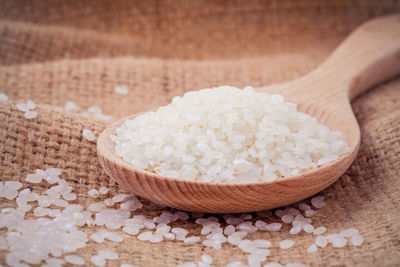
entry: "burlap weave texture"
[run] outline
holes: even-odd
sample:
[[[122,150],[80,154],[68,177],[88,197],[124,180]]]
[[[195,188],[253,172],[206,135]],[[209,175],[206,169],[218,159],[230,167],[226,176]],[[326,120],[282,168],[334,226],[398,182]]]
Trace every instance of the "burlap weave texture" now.
[[[8,95],[9,101],[0,104],[0,180],[17,180],[23,182],[25,176],[38,168],[57,167],[63,169],[62,177],[68,180],[78,195],[77,203],[87,205],[87,190],[104,185],[110,187],[112,193],[124,191],[104,174],[97,160],[95,144],[82,139],[81,130],[89,127],[97,136],[108,123],[78,114],[66,112],[62,107],[66,101],[75,101],[83,110],[92,105],[99,105],[106,114],[117,118],[165,104],[174,96],[190,90],[226,84],[242,87],[246,85],[261,86],[284,81],[300,76],[315,68],[354,27],[369,18],[400,11],[400,1],[252,1],[248,2],[218,1],[71,1],[59,2],[47,0],[38,2],[17,0],[0,2],[0,92]],[[344,249],[328,247],[310,255],[305,250],[314,241],[310,234],[289,235],[287,225],[279,233],[259,232],[251,235],[251,239],[269,239],[273,244],[268,260],[282,263],[299,262],[312,266],[400,266],[400,162],[400,78],[398,77],[365,93],[352,103],[361,128],[362,138],[360,152],[351,168],[333,185],[321,193],[327,198],[327,204],[313,219],[314,226],[326,226],[330,234],[355,226],[366,240],[361,247],[348,246]],[[78,251],[87,261],[100,247],[112,247],[120,253],[120,260],[108,262],[111,267],[127,262],[142,266],[173,266],[186,261],[198,261],[203,253],[213,256],[215,266],[223,266],[233,260],[247,261],[247,254],[232,245],[225,244],[221,250],[205,248],[201,245],[173,241],[151,244],[132,237],[124,240],[121,244],[110,242],[99,245],[90,241],[85,248]],[[27,121],[14,105],[30,98],[38,104],[39,117]],[[134,213],[155,216],[166,210],[144,200],[144,208]],[[201,227],[190,220],[185,223],[173,223],[187,229],[194,234],[200,234]],[[288,250],[278,250],[278,242],[284,239],[295,239],[296,245]],[[115,95],[113,88],[117,85],[126,85],[131,89],[128,96]],[[5,251],[0,251],[0,263],[4,263]],[[47,184],[39,184],[33,189],[46,188]],[[7,202],[1,201],[0,207],[8,207]]]

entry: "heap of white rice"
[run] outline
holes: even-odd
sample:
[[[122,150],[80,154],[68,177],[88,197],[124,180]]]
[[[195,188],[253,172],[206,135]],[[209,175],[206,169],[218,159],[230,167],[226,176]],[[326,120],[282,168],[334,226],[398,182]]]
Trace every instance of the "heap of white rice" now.
[[[331,130],[317,122],[316,118],[297,111],[296,104],[284,102],[283,96],[256,92],[250,87],[242,89],[227,86],[188,92],[182,97],[175,97],[169,105],[161,107],[155,112],[148,112],[125,122],[111,138],[116,144],[115,153],[136,168],[153,172],[166,177],[209,182],[234,183],[243,183],[272,180],[279,178],[292,176],[330,162],[349,150],[345,137],[340,132]]]

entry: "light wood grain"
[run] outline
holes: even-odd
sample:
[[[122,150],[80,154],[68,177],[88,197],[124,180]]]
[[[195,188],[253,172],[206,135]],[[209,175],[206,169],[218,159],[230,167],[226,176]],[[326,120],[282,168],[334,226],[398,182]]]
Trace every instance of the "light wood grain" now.
[[[360,142],[360,130],[349,101],[371,87],[395,76],[400,72],[400,14],[375,19],[363,24],[350,35],[321,66],[302,78],[282,84],[259,88],[260,91],[275,92],[284,95],[286,100],[297,103],[300,111],[307,113],[318,118],[318,122],[326,125],[331,129],[340,131],[346,136],[351,150],[337,160],[319,168],[296,176],[284,178],[269,182],[262,182],[247,184],[220,184],[188,181],[162,177],[153,173],[136,169],[114,154],[114,144],[109,137],[126,119],[120,120],[103,131],[97,140],[98,157],[101,164],[107,174],[129,191],[157,203],[184,210],[207,212],[224,213],[246,212],[264,210],[290,204],[310,196],[324,189],[336,181],[350,166],[357,154]]]

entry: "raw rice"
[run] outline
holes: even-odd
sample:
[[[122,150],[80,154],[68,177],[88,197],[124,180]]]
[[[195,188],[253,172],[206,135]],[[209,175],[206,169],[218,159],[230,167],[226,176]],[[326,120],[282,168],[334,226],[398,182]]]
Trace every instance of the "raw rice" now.
[[[111,138],[116,144],[115,153],[136,168],[153,172],[166,177],[209,182],[234,183],[243,183],[272,180],[292,176],[328,163],[336,159],[349,149],[345,138],[339,131],[331,131],[325,126],[317,123],[315,118],[297,111],[297,105],[285,102],[282,96],[256,92],[249,86],[242,90],[234,87],[223,86],[217,88],[185,93],[184,97],[175,97],[169,105],[161,107],[155,112],[148,112],[126,121]],[[318,207],[322,207],[323,201],[317,201]]]
[[[140,209],[141,203],[137,197],[127,194],[119,194],[111,196],[108,200],[118,207],[114,208],[106,208],[103,202],[89,202],[86,210],[80,205],[68,203],[76,198],[76,194],[72,192],[72,188],[64,179],[60,178],[61,170],[56,168],[49,168],[45,170],[37,170],[32,174],[26,175],[26,182],[54,184],[41,194],[35,193],[18,181],[6,181],[0,184],[0,196],[11,200],[16,198],[17,208],[2,208],[0,215],[0,223],[8,229],[7,239],[0,237],[0,249],[10,250],[11,256],[7,256],[6,263],[11,266],[28,266],[25,262],[29,264],[40,264],[47,267],[54,266],[61,266],[64,262],[80,265],[87,264],[83,258],[75,254],[79,248],[84,247],[88,241],[88,237],[85,232],[80,231],[78,227],[104,227],[110,230],[122,229],[124,236],[151,243],[168,242],[182,242],[189,246],[198,246],[199,241],[203,240],[200,246],[209,247],[217,250],[222,248],[226,242],[237,247],[248,254],[248,266],[260,266],[272,252],[268,249],[272,245],[270,241],[263,239],[250,240],[244,238],[251,233],[258,231],[280,231],[283,225],[277,222],[267,223],[262,218],[253,222],[251,214],[244,214],[236,215],[228,214],[220,216],[195,213],[164,211],[156,217],[147,217],[143,215],[133,215],[130,210]],[[325,227],[314,228],[311,219],[302,215],[311,209],[296,209],[301,205],[295,204],[291,206],[272,211],[258,212],[263,218],[273,216],[290,225],[294,228],[304,229],[306,233],[317,235],[314,243],[306,249],[308,253],[314,253],[329,244],[337,248],[343,248],[349,241],[354,246],[360,246],[364,241],[357,229],[351,228],[344,230],[337,234],[332,234],[325,236],[318,235],[327,231]],[[90,262],[96,266],[105,266],[108,260],[115,260],[119,258],[119,253],[103,248],[90,257]],[[107,240],[120,243],[124,237],[116,232],[100,230],[91,234],[89,238],[96,243],[101,243]],[[184,228],[178,227],[171,228],[169,224],[179,220],[186,221],[191,217],[201,228],[200,235],[195,235]],[[208,267],[213,261],[209,255],[203,255],[199,261],[186,263],[182,266],[191,266]],[[93,189],[88,191],[89,201],[100,201],[91,197],[100,197],[100,191],[106,193],[106,188],[101,186],[99,190]],[[291,240],[284,240],[279,243],[281,249],[287,249],[293,246],[295,242]],[[322,196],[315,196],[311,201],[318,206],[325,200]],[[34,219],[25,220],[24,214],[33,209]],[[32,246],[39,249],[39,254],[29,254]],[[239,262],[233,262],[226,266],[246,266]],[[299,263],[290,263],[284,266],[305,266]],[[270,263],[264,266],[283,266]],[[52,205],[61,207],[55,209]],[[221,220],[225,220],[225,226]],[[29,237],[41,237],[37,239]]]

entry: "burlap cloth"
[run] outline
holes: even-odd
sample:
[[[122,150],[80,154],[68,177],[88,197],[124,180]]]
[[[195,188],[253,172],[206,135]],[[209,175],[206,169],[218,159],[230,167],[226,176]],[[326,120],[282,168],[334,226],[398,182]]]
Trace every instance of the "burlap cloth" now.
[[[351,30],[365,20],[376,16],[400,11],[399,1],[231,1],[50,1],[22,1],[10,0],[0,2],[0,92],[6,93],[10,100],[0,105],[0,180],[22,180],[37,168],[56,167],[64,169],[62,176],[75,186],[75,192],[79,194],[78,203],[86,205],[88,189],[109,186],[114,193],[123,190],[105,175],[96,159],[96,145],[83,139],[81,133],[83,128],[90,128],[98,135],[107,123],[80,115],[66,112],[62,107],[69,99],[83,108],[93,105],[101,106],[106,114],[118,118],[166,103],[175,95],[180,95],[185,91],[226,84],[241,87],[247,85],[260,86],[295,78],[309,71],[319,64]],[[311,234],[289,235],[287,225],[279,233],[261,232],[255,233],[250,237],[269,239],[273,244],[272,253],[268,260],[284,264],[296,261],[312,266],[400,266],[400,77],[371,90],[354,101],[353,107],[361,128],[362,140],[360,151],[353,165],[337,182],[322,193],[327,199],[327,204],[313,219],[314,226],[326,226],[329,234],[353,227],[357,228],[366,240],[361,247],[348,246],[343,249],[328,247],[312,254],[307,253],[306,248],[313,242]],[[126,237],[122,244],[110,242],[98,245],[90,241],[85,248],[78,251],[87,261],[102,246],[114,247],[120,254],[120,260],[108,262],[110,266],[116,266],[125,261],[141,266],[172,266],[187,261],[197,261],[204,252],[213,257],[215,266],[222,266],[237,259],[247,264],[247,254],[227,243],[219,251],[197,244],[169,241],[153,244]],[[15,107],[15,102],[31,99],[39,104],[37,119],[27,120]],[[144,208],[134,213],[153,216],[165,210],[145,201]],[[297,244],[289,250],[278,250],[278,242],[286,238],[294,238]],[[121,84],[130,87],[130,95],[124,96],[113,93],[113,87]],[[201,228],[191,220],[185,223],[173,223],[182,226],[199,235]],[[5,262],[5,251],[1,251],[0,263]],[[1,199],[3,208],[9,203]],[[49,187],[44,184],[35,187]]]

